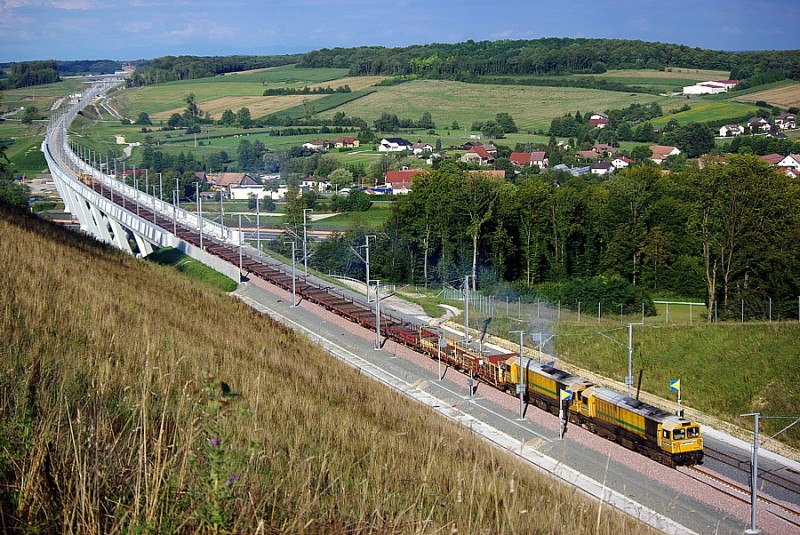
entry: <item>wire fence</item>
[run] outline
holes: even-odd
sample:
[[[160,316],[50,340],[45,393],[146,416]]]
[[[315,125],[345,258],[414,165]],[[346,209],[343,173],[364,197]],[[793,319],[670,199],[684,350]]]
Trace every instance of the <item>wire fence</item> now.
[[[646,324],[689,325],[709,322],[709,313],[713,322],[749,322],[800,321],[800,297],[788,299],[740,300],[737,305],[721,308],[717,306],[710,312],[704,302],[655,300],[656,315],[646,315],[644,303],[639,314],[626,311],[624,305],[619,305],[619,312],[611,312],[609,305],[602,302],[551,302],[541,299],[528,299],[521,297],[485,295],[479,292],[469,292],[469,309],[484,316],[499,317],[515,317],[519,320],[533,320],[551,322],[569,322],[603,324],[614,323],[625,324],[634,319]],[[464,303],[464,289],[444,287],[439,295],[444,299]]]

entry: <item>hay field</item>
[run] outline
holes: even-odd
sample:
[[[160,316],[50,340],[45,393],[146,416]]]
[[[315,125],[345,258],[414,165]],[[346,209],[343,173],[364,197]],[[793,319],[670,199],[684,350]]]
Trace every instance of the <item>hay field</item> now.
[[[402,118],[419,119],[424,112],[429,111],[438,128],[449,127],[456,120],[462,128],[469,128],[475,120],[492,120],[498,112],[509,112],[520,129],[548,129],[552,119],[566,113],[600,111],[612,108],[623,108],[633,103],[643,103],[656,102],[666,108],[675,104],[674,99],[645,94],[613,92],[590,89],[472,84],[451,81],[420,80],[384,88],[358,100],[320,114],[324,117],[332,117],[335,112],[342,111],[347,115],[361,117],[369,123],[380,117],[383,112],[393,113]]]
[[[605,73],[596,75],[589,75],[603,78],[646,78],[667,80],[671,79],[701,81],[729,79],[729,71],[682,68],[674,67],[664,71],[648,69],[614,70],[610,70]]]
[[[162,84],[129,90],[113,101],[124,115],[135,117],[140,112],[145,110],[153,120],[166,120],[174,113],[183,113],[185,106],[184,98],[190,93],[194,93],[200,108],[203,112],[208,111],[213,119],[219,119],[226,109],[236,111],[243,107],[249,107],[252,117],[258,117],[301,105],[305,99],[312,101],[327,95],[307,95],[263,96],[264,89],[270,87],[334,87],[348,85],[354,92],[372,86],[383,80],[384,76],[346,77],[318,81],[312,76],[305,76],[305,69],[298,69],[296,73],[287,73],[301,75],[289,81],[261,83],[258,79],[258,73],[253,74],[209,78],[188,82]],[[285,74],[259,71],[263,74],[270,74],[274,77],[281,77]]]
[[[800,107],[800,83],[794,83],[782,87],[774,88],[763,91],[752,93],[742,97],[736,98],[737,101],[749,102],[764,101],[770,104],[785,108],[794,107]]]

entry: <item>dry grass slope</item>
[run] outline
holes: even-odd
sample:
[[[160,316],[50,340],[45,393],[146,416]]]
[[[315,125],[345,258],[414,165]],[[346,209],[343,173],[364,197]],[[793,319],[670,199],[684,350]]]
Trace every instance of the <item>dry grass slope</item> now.
[[[0,363],[0,524],[2,531],[106,533],[456,533],[602,533],[651,533],[637,522],[582,497],[575,491],[552,481],[419,406],[370,382],[305,340],[222,293],[194,283],[173,270],[137,260],[78,235],[30,217],[0,209],[0,291],[2,295]]]

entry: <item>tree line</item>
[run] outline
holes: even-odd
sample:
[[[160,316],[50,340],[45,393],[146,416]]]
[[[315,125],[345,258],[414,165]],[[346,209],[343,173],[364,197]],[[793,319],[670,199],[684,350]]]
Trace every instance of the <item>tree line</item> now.
[[[456,162],[444,162],[439,169],[416,176],[412,193],[398,200],[373,265],[377,277],[423,285],[438,285],[463,279],[464,274],[474,275],[477,287],[505,286],[524,294],[538,288],[550,291],[573,280],[597,277],[621,278],[639,291],[664,293],[704,299],[722,317],[736,314],[740,300],[765,302],[768,296],[795,296],[800,290],[800,257],[796,245],[800,239],[800,186],[754,156],[733,155],[726,165],[693,166],[683,173],[663,174],[659,169],[643,166],[604,179],[549,172],[515,183],[465,171]]]
[[[7,78],[0,82],[0,89],[14,89],[46,84],[53,83],[60,81],[60,77],[56,60],[44,60],[42,61],[21,62],[11,64],[6,71]]]
[[[298,55],[248,56],[239,55],[233,56],[220,56],[204,57],[183,55],[179,56],[163,56],[137,66],[135,72],[127,81],[128,87],[136,87],[145,85],[210,77],[232,72],[261,68],[273,67],[296,63],[302,56]]]
[[[535,40],[468,41],[454,44],[438,43],[397,48],[366,47],[322,49],[304,54],[298,67],[334,67],[350,69],[350,75],[418,76],[474,81],[483,76],[510,75],[535,75],[581,73],[601,73],[608,69],[664,69],[676,66],[688,68],[721,70],[730,71],[733,78],[742,79],[758,76],[765,72],[780,71],[786,78],[800,79],[800,51],[766,51],[739,53],[708,50],[673,44],[647,42],[638,40],[598,39],[544,38]]]

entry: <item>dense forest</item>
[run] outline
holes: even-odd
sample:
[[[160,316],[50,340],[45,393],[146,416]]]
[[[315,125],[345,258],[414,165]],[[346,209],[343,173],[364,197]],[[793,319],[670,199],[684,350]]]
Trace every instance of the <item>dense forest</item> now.
[[[630,40],[599,39],[545,38],[536,40],[468,41],[462,43],[418,45],[401,48],[367,47],[323,49],[305,54],[298,66],[350,68],[350,75],[414,75],[426,77],[479,81],[481,76],[514,75],[536,75],[582,73],[601,73],[608,69],[663,69],[677,67],[730,71],[732,79],[746,79],[778,71],[785,78],[800,79],[800,51],[767,51],[738,53],[708,50],[679,45]]]
[[[295,55],[257,56],[216,56],[210,57],[188,56],[166,56],[158,58],[138,67],[133,75],[127,82],[129,87],[140,86],[150,84],[209,77],[228,73],[260,68],[273,67],[295,63],[301,59],[303,55]]]
[[[14,89],[59,82],[60,78],[56,60],[45,60],[41,61],[23,62],[10,64],[6,68],[6,79],[1,81],[0,89]]]
[[[581,279],[623,280],[639,291],[688,296],[704,300],[722,316],[738,314],[740,301],[745,300],[750,308],[759,303],[766,318],[767,297],[784,299],[800,294],[800,261],[795,244],[800,243],[800,190],[797,183],[753,155],[732,156],[726,165],[693,166],[682,173],[665,174],[651,166],[637,167],[608,179],[551,172],[512,182],[463,171],[454,161],[415,178],[413,192],[399,199],[373,258],[373,274],[382,279],[437,286],[462,279],[465,273],[476,275],[478,286],[487,289],[498,286],[515,287],[519,293],[528,293],[535,284],[540,292],[549,286],[551,295],[562,285]],[[343,254],[324,254],[325,244],[314,255],[315,268],[325,271],[341,271]],[[784,313],[796,315],[796,297]]]
[[[73,61],[57,61],[57,69],[62,76],[70,75],[89,74],[112,74],[117,71],[122,69],[123,65],[122,62],[113,60],[77,60]]]

